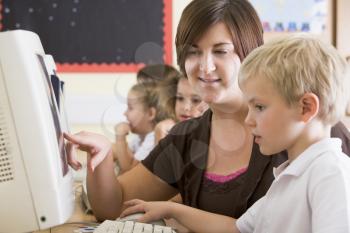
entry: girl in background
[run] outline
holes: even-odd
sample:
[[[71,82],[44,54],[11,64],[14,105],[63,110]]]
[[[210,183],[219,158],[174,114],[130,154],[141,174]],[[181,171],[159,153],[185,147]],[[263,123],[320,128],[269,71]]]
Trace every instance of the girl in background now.
[[[147,65],[140,69],[137,74],[137,83],[142,83],[149,82],[158,83],[164,80],[169,79],[180,76],[180,72],[176,69],[170,65],[162,64],[153,64],[151,65]]]
[[[159,85],[160,98],[160,103],[161,107],[171,118],[162,121],[157,124],[155,128],[155,137],[156,145],[160,139],[164,138],[175,124],[182,121],[201,116],[208,107],[208,105],[202,101],[199,95],[194,92],[189,83],[188,79],[181,75],[167,79],[163,80]]]
[[[113,146],[113,154],[116,161],[117,159],[121,174],[128,170],[137,165],[139,161],[143,160],[155,146],[154,131],[155,125],[166,117],[162,111],[158,107],[158,97],[155,83],[149,82],[145,83],[140,83],[133,86],[129,92],[127,98],[127,109],[124,114],[129,122],[121,122],[115,126],[115,142]],[[138,136],[128,144],[127,139],[127,135],[131,132]]]
[[[158,84],[166,80],[175,80],[180,76],[180,72],[170,65],[160,64],[154,64],[152,65],[148,65],[140,69],[137,73],[137,84],[131,88],[127,98],[128,108],[124,114],[127,118],[128,122],[121,122],[115,126],[115,142],[112,147],[113,151],[114,159],[118,161],[119,170],[119,174],[123,173],[136,165],[141,160],[147,157],[148,153],[155,147],[155,136],[154,132],[155,126],[159,121],[170,118],[168,111],[164,110],[162,106],[158,103],[160,101]],[[127,136],[131,132],[138,136],[128,145]]]

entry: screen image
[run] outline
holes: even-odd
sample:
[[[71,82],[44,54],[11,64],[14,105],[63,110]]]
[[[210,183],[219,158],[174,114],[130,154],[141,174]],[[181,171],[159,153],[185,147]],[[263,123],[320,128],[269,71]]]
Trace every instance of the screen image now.
[[[55,95],[51,81],[51,77],[50,77],[45,65],[43,56],[42,56],[38,54],[38,58],[43,70],[45,78],[46,89],[52,115],[52,116],[54,122],[57,140],[58,146],[59,144],[60,157],[62,165],[62,171],[64,177],[67,174],[68,170],[68,166],[66,153],[63,135],[60,122],[57,103]]]

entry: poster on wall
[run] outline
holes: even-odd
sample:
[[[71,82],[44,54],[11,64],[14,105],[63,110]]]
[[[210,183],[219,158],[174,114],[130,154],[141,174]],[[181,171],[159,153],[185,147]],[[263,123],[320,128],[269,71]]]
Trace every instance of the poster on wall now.
[[[331,36],[330,17],[331,17],[330,12],[330,0],[305,0],[301,1],[289,0],[250,0],[256,9],[262,21],[265,34],[303,32],[315,34],[323,37],[327,35]],[[332,38],[323,38],[330,41]]]

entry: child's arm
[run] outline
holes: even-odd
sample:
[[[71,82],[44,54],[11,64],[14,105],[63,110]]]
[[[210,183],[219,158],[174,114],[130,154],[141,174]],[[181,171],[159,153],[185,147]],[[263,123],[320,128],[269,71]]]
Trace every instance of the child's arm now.
[[[120,168],[121,173],[125,172],[125,171],[129,170],[137,164],[137,162],[134,158],[134,155],[130,149],[126,138],[130,131],[130,128],[128,124],[124,122],[120,123],[115,126],[115,142],[112,149],[113,153],[113,157],[117,160]]]
[[[219,233],[240,233],[236,226],[236,220],[230,217],[211,213],[187,206],[185,205],[167,201],[165,202],[144,202],[144,201],[136,199],[123,203],[129,207],[121,214],[121,218],[122,217],[133,213],[142,212],[146,213],[138,220],[141,222],[147,222],[161,219],[166,218],[173,218],[179,222],[182,225],[187,228],[192,232],[210,233],[214,232]]]
[[[155,145],[158,144],[159,141],[167,135],[171,128],[175,125],[175,121],[171,119],[165,119],[157,124],[154,129],[155,135]]]

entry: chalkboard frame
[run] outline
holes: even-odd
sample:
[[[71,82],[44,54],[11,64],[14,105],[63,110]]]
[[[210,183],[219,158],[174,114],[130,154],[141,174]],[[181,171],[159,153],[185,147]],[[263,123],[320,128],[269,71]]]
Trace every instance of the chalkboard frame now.
[[[59,72],[99,72],[97,73],[104,72],[136,72],[146,64],[140,63],[81,63],[77,61],[77,63],[56,63],[58,73]],[[163,0],[163,12],[159,12],[163,14],[163,62],[166,64],[172,64],[172,0]],[[2,0],[0,0],[0,32],[3,28],[1,11],[2,13]]]

